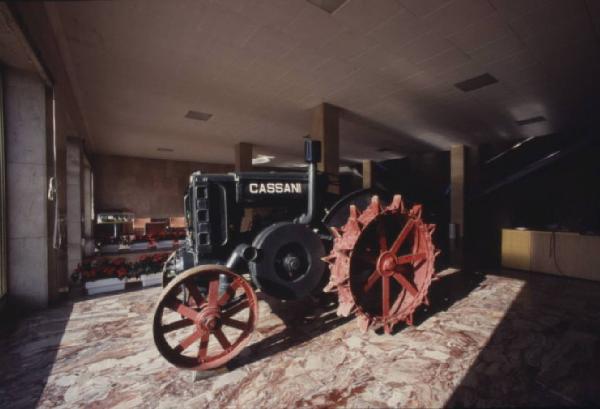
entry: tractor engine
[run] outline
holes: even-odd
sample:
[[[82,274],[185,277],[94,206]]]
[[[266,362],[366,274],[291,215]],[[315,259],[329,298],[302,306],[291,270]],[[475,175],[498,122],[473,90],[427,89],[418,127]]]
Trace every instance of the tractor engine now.
[[[191,175],[184,201],[187,236],[185,245],[170,259],[164,280],[164,284],[181,272],[197,265],[216,264],[224,265],[240,274],[249,272],[255,286],[268,294],[281,299],[297,299],[306,296],[322,282],[325,266],[322,260],[327,251],[321,237],[311,228],[320,215],[315,209],[316,205],[306,207],[308,203],[315,202],[318,183],[313,163],[309,172],[246,172],[223,174],[203,174],[197,171]]]

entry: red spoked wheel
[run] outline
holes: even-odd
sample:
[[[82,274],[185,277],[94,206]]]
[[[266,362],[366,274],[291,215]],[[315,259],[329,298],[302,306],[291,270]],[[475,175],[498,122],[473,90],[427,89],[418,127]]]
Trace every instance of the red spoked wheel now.
[[[339,315],[349,315],[353,310],[358,314],[360,328],[364,330],[374,326],[383,326],[386,333],[390,333],[394,325],[400,321],[405,321],[411,325],[414,311],[423,303],[428,303],[427,294],[433,277],[436,252],[431,236],[435,226],[424,223],[421,217],[421,205],[415,205],[409,211],[405,210],[401,197],[397,195],[389,206],[384,208],[380,205],[378,197],[374,196],[370,205],[362,213],[352,205],[348,222],[339,230],[334,232],[336,236],[332,252],[327,259],[331,266],[331,281],[325,290],[337,289],[340,303],[338,310]]]
[[[250,284],[240,276],[220,265],[206,265],[190,269],[179,275],[168,284],[161,294],[154,313],[153,328],[154,341],[159,351],[169,362],[178,367],[197,370],[207,370],[222,366],[239,354],[248,342],[258,320],[258,307],[257,298]],[[228,283],[226,288],[219,288],[220,276],[224,277]]]

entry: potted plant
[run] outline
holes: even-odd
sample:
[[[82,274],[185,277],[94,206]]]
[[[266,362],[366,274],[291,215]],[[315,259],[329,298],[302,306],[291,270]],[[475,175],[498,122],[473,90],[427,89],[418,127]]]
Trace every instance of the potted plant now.
[[[148,255],[142,256],[135,265],[134,269],[139,275],[141,279],[143,287],[158,285],[162,285],[162,272],[163,266],[168,256],[168,253],[159,253],[161,254]]]
[[[125,288],[125,282],[129,272],[129,266],[122,257],[109,261],[106,259],[96,258],[94,259],[87,259],[81,262],[72,276],[73,281],[82,280],[89,296],[91,295],[122,290]]]
[[[130,250],[147,250],[150,246],[150,242],[148,236],[145,235],[143,236],[136,235],[134,239],[130,242],[129,247]]]
[[[156,240],[156,248],[159,249],[170,249],[174,246],[174,241],[169,232],[162,232],[157,235]]]

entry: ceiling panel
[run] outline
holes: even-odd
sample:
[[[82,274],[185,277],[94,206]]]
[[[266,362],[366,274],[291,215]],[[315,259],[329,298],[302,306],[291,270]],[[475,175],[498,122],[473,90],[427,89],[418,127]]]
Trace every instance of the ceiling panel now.
[[[331,14],[303,0],[177,0],[168,2],[133,0],[125,2],[60,2],[47,5],[58,12],[66,56],[91,135],[90,150],[128,155],[231,163],[235,142],[246,141],[259,145],[262,154],[274,153],[274,164],[290,163],[290,158],[301,160],[302,141],[310,128],[310,109],[322,102],[336,103],[345,113],[342,123],[342,156],[344,160],[383,159],[391,154],[378,151],[382,146],[399,156],[430,149],[448,149],[452,143],[482,143],[558,130],[584,108],[577,105],[598,91],[597,71],[600,64],[597,21],[600,9],[595,2],[552,0],[349,0]],[[495,76],[500,82],[465,94],[453,84],[486,73]],[[542,115],[549,120],[543,125],[519,127],[514,122],[527,116]],[[209,122],[195,121],[184,117],[189,109],[213,114]],[[158,152],[158,147],[172,148],[173,152]]]

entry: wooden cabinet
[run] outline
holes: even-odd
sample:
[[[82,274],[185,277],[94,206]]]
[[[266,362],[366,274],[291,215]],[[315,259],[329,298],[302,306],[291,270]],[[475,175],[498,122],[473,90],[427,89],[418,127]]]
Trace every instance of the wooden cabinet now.
[[[600,236],[581,235],[577,233],[537,231],[506,229],[502,229],[502,267],[547,273],[600,281]]]
[[[504,267],[523,270],[531,270],[531,231],[524,231],[509,229],[502,229],[501,251],[502,259],[502,266]]]

